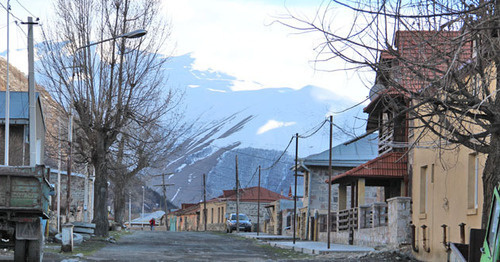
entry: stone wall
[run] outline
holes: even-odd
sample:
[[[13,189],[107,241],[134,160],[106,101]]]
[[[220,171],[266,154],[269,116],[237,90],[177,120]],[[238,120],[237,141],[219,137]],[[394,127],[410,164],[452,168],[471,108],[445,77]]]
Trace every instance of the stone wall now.
[[[401,243],[410,243],[410,232],[411,210],[411,197],[396,197],[387,200],[389,210],[388,214],[389,240],[392,245],[398,245]]]
[[[308,179],[304,179],[304,192],[305,196],[303,199],[304,206],[309,205],[310,211],[317,210],[328,210],[328,184],[324,182],[328,177],[328,167],[310,167],[309,177],[310,179],[310,184],[306,184]],[[366,187],[365,192],[365,203],[367,204],[382,201],[381,196],[383,196],[383,189],[376,187]],[[337,183],[332,186],[332,192],[331,211],[338,211],[338,191],[339,187]],[[350,167],[344,168],[337,167],[332,170],[333,176],[341,174],[351,169]],[[350,197],[347,197],[346,207],[350,207]],[[351,191],[350,187],[347,187],[347,196],[349,196]]]
[[[367,246],[374,247],[389,244],[388,235],[388,227],[376,227],[374,228],[369,228],[354,230],[354,245]],[[349,244],[349,231],[341,231],[339,232],[331,232],[330,236],[333,243],[342,244]],[[327,232],[319,232],[319,241],[327,242]]]
[[[207,224],[207,231],[226,231],[225,224],[226,223],[215,223],[211,224]]]
[[[404,243],[410,243],[410,223],[411,219],[410,208],[410,204],[411,198],[407,197],[396,197],[394,198],[388,199],[388,226],[378,226],[370,228],[362,228],[354,230],[354,245],[358,245],[374,247],[385,245],[392,247],[396,247]],[[349,244],[349,230],[333,232],[332,231],[330,236],[333,243],[344,244]],[[327,232],[318,232],[318,240],[325,242],[327,241]]]
[[[257,213],[258,203],[256,202],[240,202],[239,205],[239,213],[246,214],[251,221],[253,225],[252,229],[253,227],[254,229],[257,223]],[[260,216],[259,220],[261,228],[263,228],[265,218],[268,214],[268,212],[265,207],[266,206],[270,204],[269,202],[261,202],[260,205]],[[227,209],[226,214],[236,213],[236,201],[228,201],[227,204]]]

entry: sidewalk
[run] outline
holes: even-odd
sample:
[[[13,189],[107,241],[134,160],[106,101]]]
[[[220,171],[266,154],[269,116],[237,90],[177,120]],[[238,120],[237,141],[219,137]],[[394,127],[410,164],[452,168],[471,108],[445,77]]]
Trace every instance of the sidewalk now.
[[[296,240],[296,244],[293,244],[293,239],[291,236],[271,235],[260,233],[258,237],[256,233],[238,233],[238,235],[243,237],[250,238],[258,239],[267,242],[270,246],[277,247],[285,249],[291,249],[299,252],[311,254],[322,254],[338,252],[368,252],[375,251],[375,248],[358,246],[350,245],[336,244],[330,243],[330,249],[327,248],[327,243],[323,242],[310,241],[306,241]]]

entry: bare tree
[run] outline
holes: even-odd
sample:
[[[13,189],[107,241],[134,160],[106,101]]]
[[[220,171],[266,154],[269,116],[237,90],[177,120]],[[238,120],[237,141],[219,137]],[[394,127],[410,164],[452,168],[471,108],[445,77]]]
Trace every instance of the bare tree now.
[[[96,234],[103,236],[108,234],[108,220],[106,206],[108,187],[108,180],[111,174],[112,147],[127,137],[125,129],[135,126],[137,134],[146,134],[153,123],[161,119],[177,102],[180,97],[175,90],[165,88],[162,67],[166,59],[160,52],[169,36],[169,26],[160,14],[161,9],[157,0],[123,1],[101,0],[57,0],[54,7],[56,16],[53,22],[45,24],[44,31],[45,40],[39,49],[42,65],[41,72],[44,76],[44,83],[57,102],[63,106],[66,112],[75,111],[75,130],[78,135],[75,146],[76,153],[81,156],[81,161],[91,164],[95,171],[94,221],[96,225]],[[133,39],[114,38],[136,29],[144,29],[151,33],[142,38]],[[89,48],[81,49],[77,48],[108,38],[114,39]]]
[[[496,95],[500,88],[500,31],[499,27],[500,15],[500,1],[479,0],[475,1],[439,1],[435,0],[419,1],[373,1],[367,0],[351,1],[333,0],[320,7],[315,17],[310,19],[294,15],[288,16],[289,20],[280,20],[281,23],[302,31],[322,33],[325,41],[319,46],[318,61],[328,61],[339,58],[349,63],[353,70],[367,68],[376,72],[376,87],[372,88],[371,97],[382,95],[382,99],[378,100],[379,106],[395,108],[397,113],[385,125],[401,124],[404,120],[411,124],[415,134],[432,134],[438,138],[435,147],[446,148],[455,145],[462,145],[475,151],[486,154],[487,158],[483,176],[484,197],[483,212],[483,227],[487,220],[487,212],[494,188],[500,181],[500,126],[500,96]],[[330,21],[339,9],[353,14],[353,23],[343,28],[338,27]],[[421,136],[417,135],[414,142],[417,143]],[[407,144],[405,148],[411,148],[412,144]]]

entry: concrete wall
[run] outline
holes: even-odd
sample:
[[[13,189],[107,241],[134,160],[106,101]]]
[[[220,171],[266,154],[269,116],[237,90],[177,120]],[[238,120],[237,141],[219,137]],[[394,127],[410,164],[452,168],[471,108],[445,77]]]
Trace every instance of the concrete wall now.
[[[462,146],[450,146],[448,150],[416,147],[413,151],[413,156],[410,160],[412,176],[412,190],[413,208],[412,220],[416,227],[416,243],[420,251],[414,254],[417,259],[427,261],[446,261],[447,254],[443,242],[443,229],[440,225],[447,224],[447,241],[460,242],[460,236],[459,223],[465,223],[465,240],[468,244],[470,228],[481,228],[481,219],[483,200],[483,192],[482,175],[486,156],[478,153],[478,160],[479,164],[477,186],[477,207],[468,207],[468,197],[474,188],[474,181],[468,180],[471,164],[475,165],[474,161],[470,163],[469,158],[475,152]],[[426,237],[428,241],[429,253],[423,250],[423,225],[427,226]],[[423,139],[422,143],[437,140],[428,136]],[[423,170],[428,172],[422,176]],[[421,187],[421,181],[425,187]]]

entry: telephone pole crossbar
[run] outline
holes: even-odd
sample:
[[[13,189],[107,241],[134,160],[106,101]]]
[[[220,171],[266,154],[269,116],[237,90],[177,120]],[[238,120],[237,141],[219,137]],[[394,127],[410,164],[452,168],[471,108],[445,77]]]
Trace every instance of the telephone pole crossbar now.
[[[167,219],[168,209],[168,203],[166,191],[166,187],[170,186],[174,186],[174,184],[166,184],[165,181],[165,176],[168,175],[172,175],[175,173],[164,173],[166,174],[155,175],[152,177],[157,177],[161,176],[162,178],[162,184],[156,185],[153,186],[161,186],[162,188],[164,201],[165,203],[163,208],[165,213],[164,215],[165,217],[165,223],[166,229],[168,232],[169,228],[169,224]]]

